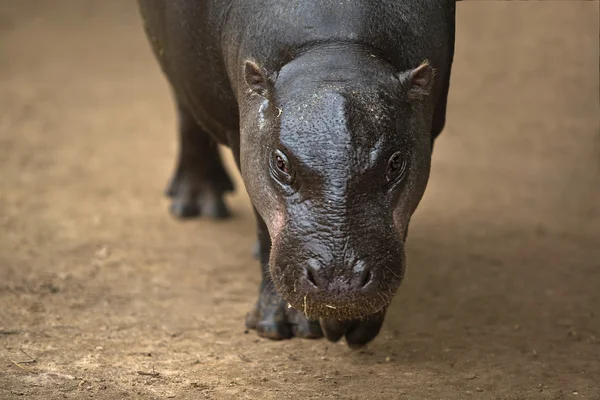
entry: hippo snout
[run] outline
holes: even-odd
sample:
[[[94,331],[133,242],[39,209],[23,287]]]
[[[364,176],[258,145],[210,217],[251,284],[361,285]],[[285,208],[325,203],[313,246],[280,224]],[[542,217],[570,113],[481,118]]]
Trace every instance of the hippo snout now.
[[[271,275],[279,293],[291,306],[301,311],[309,318],[313,320],[321,318],[336,318],[341,320],[358,319],[377,313],[387,307],[401,284],[404,268],[404,256],[401,245],[394,250],[376,251],[367,257],[361,258],[345,257],[343,252],[320,257],[308,256],[298,247],[286,248],[286,244],[294,241],[288,239],[283,242],[274,244],[272,252]]]

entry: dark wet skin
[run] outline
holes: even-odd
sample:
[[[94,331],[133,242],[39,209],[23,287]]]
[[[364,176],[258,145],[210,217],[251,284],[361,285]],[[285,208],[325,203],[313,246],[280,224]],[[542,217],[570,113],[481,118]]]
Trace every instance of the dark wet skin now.
[[[419,204],[428,180],[433,139],[443,130],[454,43],[454,2],[449,0],[359,1],[336,3],[323,2],[180,0],[168,2],[138,1],[151,45],[173,90],[179,117],[180,152],[176,170],[166,193],[172,197],[171,213],[178,218],[205,217],[219,219],[231,216],[223,197],[234,188],[217,151],[217,143],[230,147],[255,210],[258,238],[255,254],[260,261],[262,277],[257,303],[246,319],[246,326],[269,339],[310,338],[345,339],[353,349],[372,341],[380,331],[388,306],[403,280],[405,264],[404,246],[410,218]]]

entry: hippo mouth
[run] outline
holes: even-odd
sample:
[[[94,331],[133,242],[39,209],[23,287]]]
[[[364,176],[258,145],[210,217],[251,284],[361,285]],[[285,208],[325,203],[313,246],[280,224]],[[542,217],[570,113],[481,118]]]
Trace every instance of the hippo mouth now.
[[[342,321],[351,320],[359,320],[368,317],[385,309],[389,304],[389,302],[375,304],[372,302],[360,302],[348,304],[348,303],[341,304],[337,303],[331,304],[333,302],[322,303],[310,298],[310,295],[304,295],[299,305],[297,301],[296,304],[288,303],[288,307],[294,308],[302,312],[308,320],[329,319],[333,319]]]
[[[276,290],[287,303],[289,308],[293,308],[303,313],[308,320],[317,320],[321,319],[346,321],[351,320],[360,320],[381,312],[386,309],[392,300],[400,285],[400,282],[392,286],[382,287],[373,288],[366,293],[341,296],[335,292],[321,292],[317,293],[301,291],[296,287],[289,290],[289,286],[279,284],[275,281]]]

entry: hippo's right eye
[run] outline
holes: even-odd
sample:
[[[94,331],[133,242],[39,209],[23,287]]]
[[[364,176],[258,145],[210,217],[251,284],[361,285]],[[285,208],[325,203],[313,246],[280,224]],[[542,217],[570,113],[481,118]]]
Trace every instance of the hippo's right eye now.
[[[274,150],[271,159],[271,169],[272,175],[275,179],[281,183],[288,185],[292,183],[293,179],[293,175],[288,158],[285,155],[282,151],[278,150]]]

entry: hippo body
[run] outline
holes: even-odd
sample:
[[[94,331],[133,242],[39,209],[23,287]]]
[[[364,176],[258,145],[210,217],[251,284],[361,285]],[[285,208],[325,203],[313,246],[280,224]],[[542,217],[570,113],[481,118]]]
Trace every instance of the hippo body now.
[[[220,159],[217,143],[230,147],[257,216],[258,250],[263,277],[255,309],[247,316],[246,325],[266,338],[279,339],[294,337],[339,339],[344,336],[351,347],[364,345],[378,335],[387,307],[404,277],[404,247],[410,218],[420,201],[428,181],[433,141],[444,127],[454,43],[455,4],[453,0],[326,0],[304,1],[274,0],[138,0],[147,36],[172,89],[178,112],[180,144],[178,163],[166,193],[172,198],[171,213],[180,218],[203,216],[225,219],[230,214],[222,196],[235,188]]]

